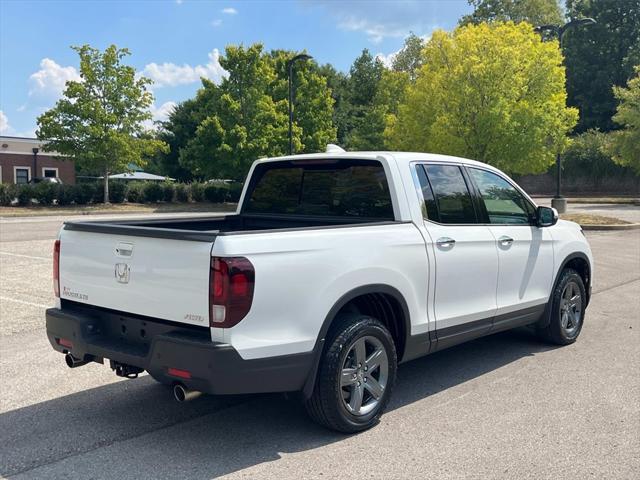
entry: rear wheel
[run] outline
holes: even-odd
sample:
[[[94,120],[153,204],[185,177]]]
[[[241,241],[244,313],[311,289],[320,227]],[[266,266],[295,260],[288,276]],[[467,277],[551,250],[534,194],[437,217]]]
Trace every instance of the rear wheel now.
[[[376,319],[360,315],[350,315],[337,319],[338,327],[330,337],[320,364],[317,381],[312,395],[305,405],[311,417],[325,427],[347,433],[358,432],[369,428],[377,423],[389,400],[396,376],[397,363],[395,347],[391,335],[384,325]]]
[[[543,339],[559,345],[567,345],[575,342],[581,331],[584,319],[586,303],[586,290],[581,276],[574,269],[565,269],[562,273],[552,295],[551,316],[549,325],[539,331]]]

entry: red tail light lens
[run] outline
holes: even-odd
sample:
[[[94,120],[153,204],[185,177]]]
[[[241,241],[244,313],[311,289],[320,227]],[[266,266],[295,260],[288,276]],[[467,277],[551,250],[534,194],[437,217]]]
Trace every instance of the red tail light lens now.
[[[211,260],[210,283],[210,327],[229,328],[240,322],[249,313],[252,303],[254,290],[255,272],[254,268],[250,261],[243,257],[228,257],[222,258],[216,257]]]
[[[55,296],[59,298],[60,296],[59,270],[60,246],[60,240],[56,240],[54,244],[53,255],[53,285]]]

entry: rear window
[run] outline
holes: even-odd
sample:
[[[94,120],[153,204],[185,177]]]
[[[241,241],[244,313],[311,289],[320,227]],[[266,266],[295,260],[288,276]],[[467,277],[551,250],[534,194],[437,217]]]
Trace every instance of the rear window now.
[[[252,183],[249,188],[250,196],[243,209],[245,213],[260,213],[344,217],[362,217],[375,219],[394,220],[391,198],[385,173],[382,164],[376,161],[340,161],[311,162],[297,161],[260,164],[254,172]]]

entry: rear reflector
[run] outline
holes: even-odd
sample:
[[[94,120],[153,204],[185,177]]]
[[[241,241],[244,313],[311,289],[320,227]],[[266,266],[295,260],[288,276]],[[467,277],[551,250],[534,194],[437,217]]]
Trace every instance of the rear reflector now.
[[[59,298],[60,296],[59,270],[60,249],[61,245],[59,239],[54,242],[53,257],[53,282],[54,292],[55,296]]]
[[[191,378],[191,374],[189,371],[177,369],[175,368],[168,368],[168,373],[169,375],[177,377],[186,379],[190,379]]]
[[[211,262],[210,281],[210,327],[229,328],[240,322],[249,313],[252,303],[254,290],[255,272],[254,267],[248,259],[243,257],[214,257]]]
[[[59,338],[57,342],[60,345],[71,349],[72,347],[73,349],[73,343],[69,340],[63,338]]]

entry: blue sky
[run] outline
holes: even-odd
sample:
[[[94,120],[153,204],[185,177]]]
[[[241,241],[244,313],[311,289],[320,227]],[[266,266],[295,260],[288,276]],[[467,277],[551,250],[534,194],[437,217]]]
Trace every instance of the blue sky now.
[[[126,61],[157,82],[152,88],[156,100],[153,109],[154,119],[164,119],[174,103],[193,96],[203,75],[218,82],[224,72],[217,62],[227,44],[263,42],[266,49],[307,50],[320,63],[330,63],[345,72],[364,47],[374,54],[388,55],[398,50],[409,31],[428,36],[435,28],[452,29],[461,15],[471,11],[466,0],[400,0],[392,1],[306,0],[254,1],[174,0],[100,1],[94,0],[38,1],[0,0],[0,134],[32,137],[36,124],[36,117],[56,102],[67,80],[77,78],[78,56],[68,46],[88,44],[102,49],[111,44],[129,48],[133,54]]]

